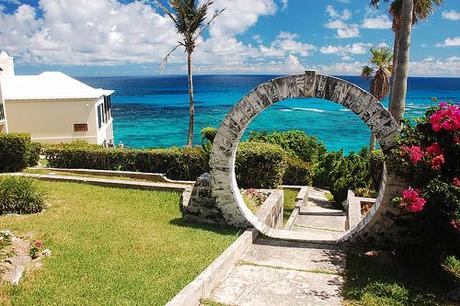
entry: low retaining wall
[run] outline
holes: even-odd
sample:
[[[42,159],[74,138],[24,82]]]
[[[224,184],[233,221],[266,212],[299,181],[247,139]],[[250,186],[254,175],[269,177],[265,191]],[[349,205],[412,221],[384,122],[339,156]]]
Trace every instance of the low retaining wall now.
[[[295,190],[299,190],[299,191],[295,199],[295,206],[289,218],[283,228],[285,230],[291,230],[296,220],[300,213],[300,210],[301,206],[305,206],[308,200],[308,187],[306,186],[283,186],[283,188],[288,189]]]
[[[271,193],[258,210],[256,214],[257,217],[268,226],[275,228],[283,228],[283,219],[284,197],[284,192],[281,190],[265,190]]]
[[[194,181],[190,181],[174,180],[168,179],[164,174],[158,173],[147,173],[143,172],[123,171],[105,170],[85,169],[77,169],[55,168],[32,168],[33,170],[37,169],[41,169],[49,171],[62,172],[73,173],[78,174],[100,176],[105,176],[112,177],[110,176],[119,177],[124,177],[136,179],[142,179],[154,182],[170,183],[183,184],[188,184],[190,185],[194,183]]]
[[[226,278],[239,259],[245,254],[259,233],[254,229],[248,229],[231,245],[198,276],[184,288],[170,301],[165,306],[200,306],[200,299],[209,296],[215,287]]]

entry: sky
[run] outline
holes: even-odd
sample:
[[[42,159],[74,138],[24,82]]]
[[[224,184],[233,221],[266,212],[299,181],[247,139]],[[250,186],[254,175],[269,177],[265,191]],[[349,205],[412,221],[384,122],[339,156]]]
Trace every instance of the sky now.
[[[226,9],[201,37],[193,57],[194,74],[282,74],[312,70],[335,75],[358,75],[363,66],[367,64],[371,47],[386,46],[393,47],[393,34],[386,4],[375,10],[369,4],[370,0],[214,0],[213,10]],[[155,5],[146,1],[112,0],[0,0],[0,48],[15,57],[17,74],[38,73],[45,70],[59,70],[75,76],[94,76],[186,74],[185,54],[182,49],[177,49],[170,58],[164,70],[160,70],[162,59],[177,43],[179,37],[170,19]],[[410,74],[414,76],[460,76],[460,0],[445,0],[429,19],[416,25],[412,31]]]

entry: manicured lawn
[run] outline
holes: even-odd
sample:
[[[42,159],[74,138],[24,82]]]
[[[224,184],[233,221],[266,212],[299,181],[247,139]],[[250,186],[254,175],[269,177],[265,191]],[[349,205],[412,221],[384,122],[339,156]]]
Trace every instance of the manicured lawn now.
[[[454,278],[443,270],[440,265],[432,266],[425,264],[414,264],[412,259],[408,258],[405,262],[391,255],[370,257],[357,251],[349,252],[347,259],[346,280],[344,288],[345,305],[352,305],[380,306],[393,305],[412,305],[416,306],[427,305],[457,305],[452,302],[448,302],[445,298],[446,293],[450,290],[456,288]]]
[[[299,191],[300,190],[284,189],[284,202],[283,215],[283,219],[284,223],[286,223],[290,216],[295,206],[295,199]]]
[[[0,229],[9,229],[18,235],[27,235],[35,239],[42,239],[46,248],[51,248],[52,256],[44,259],[44,268],[32,274],[30,272],[18,287],[0,285],[0,305],[163,305],[212,262],[228,246],[237,238],[236,230],[207,226],[195,226],[183,223],[180,218],[179,203],[180,197],[177,193],[108,188],[72,183],[38,182],[39,187],[47,191],[47,202],[52,206],[43,213],[25,216],[0,216]]]

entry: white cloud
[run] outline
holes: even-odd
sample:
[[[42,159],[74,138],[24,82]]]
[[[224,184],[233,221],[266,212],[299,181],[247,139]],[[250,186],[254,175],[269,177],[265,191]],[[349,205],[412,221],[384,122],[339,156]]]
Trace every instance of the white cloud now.
[[[288,0],[281,0],[281,6],[282,4],[281,9],[283,11],[285,11],[287,9],[288,5]]]
[[[411,76],[460,76],[460,57],[454,56],[444,59],[428,58],[421,61],[412,61],[409,67]]]
[[[369,17],[365,17],[361,25],[362,28],[371,29],[388,29],[392,27],[392,23],[386,15],[378,15],[380,16]]]
[[[350,38],[359,37],[360,33],[358,24],[347,24],[346,21],[351,19],[352,15],[351,11],[347,9],[342,11],[338,11],[331,5],[326,6],[326,14],[330,17],[328,21],[325,25],[326,28],[332,29],[336,30],[336,38]]]
[[[215,0],[213,6],[216,9],[225,9],[221,16],[215,20],[210,30],[211,36],[226,37],[230,37],[245,32],[247,29],[256,24],[260,16],[266,16],[275,14],[277,7],[273,0]]]
[[[368,52],[369,50],[373,45],[370,43],[352,43],[354,44],[340,45],[330,45],[324,46],[320,48],[320,52],[324,54],[332,54],[344,57],[345,56],[352,54],[364,54]]]
[[[442,18],[444,19],[456,21],[456,20],[460,20],[460,12],[458,12],[454,10],[450,10],[448,11],[443,11],[442,14]]]
[[[460,37],[454,37],[452,38],[448,38],[444,40],[444,42],[436,44],[436,47],[455,47],[460,46]]]

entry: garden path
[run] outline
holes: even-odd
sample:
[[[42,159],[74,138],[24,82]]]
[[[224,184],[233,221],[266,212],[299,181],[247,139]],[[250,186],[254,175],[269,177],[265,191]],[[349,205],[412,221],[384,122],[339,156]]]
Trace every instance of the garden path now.
[[[346,258],[344,251],[335,246],[304,243],[263,238],[258,238],[235,266],[226,279],[212,291],[211,295],[204,300],[203,305],[215,303],[226,305],[253,306],[272,305],[342,305],[341,291],[344,282],[343,275]],[[326,232],[339,235],[345,231],[346,218],[342,211],[334,209],[326,198],[326,190],[310,188],[305,206],[301,208],[301,214],[297,216],[292,230],[310,232],[315,235],[322,234]]]

